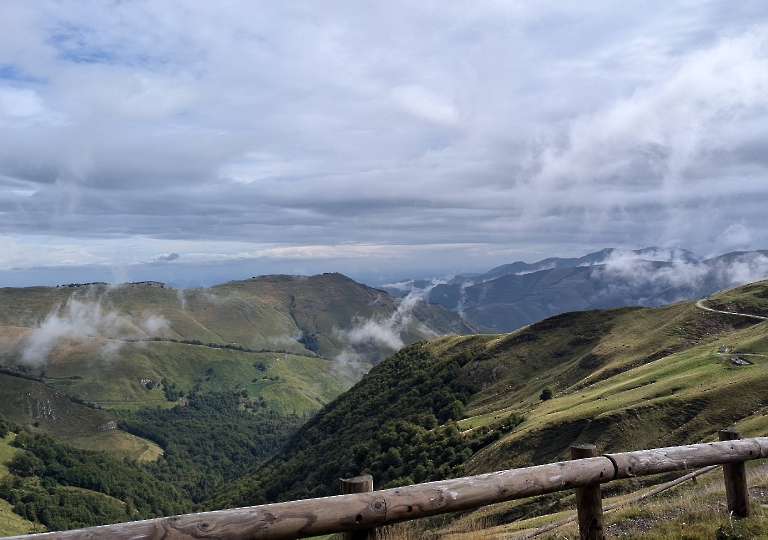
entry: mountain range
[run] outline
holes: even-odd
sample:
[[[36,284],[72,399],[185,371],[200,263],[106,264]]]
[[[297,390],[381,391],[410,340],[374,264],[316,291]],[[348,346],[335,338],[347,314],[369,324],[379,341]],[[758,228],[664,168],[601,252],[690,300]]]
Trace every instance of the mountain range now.
[[[15,532],[39,527],[69,528],[166,514],[334,494],[337,478],[370,472],[377,489],[562,459],[571,444],[590,441],[606,452],[710,440],[718,427],[736,424],[746,436],[767,433],[768,343],[764,319],[768,314],[768,281],[728,288],[699,301],[680,301],[658,307],[629,306],[588,310],[598,302],[544,318],[510,333],[494,334],[468,318],[468,310],[516,303],[503,286],[510,280],[527,280],[531,303],[547,294],[586,299],[592,286],[623,285],[637,298],[642,286],[654,294],[682,295],[693,281],[704,287],[741,280],[760,272],[765,252],[736,253],[701,261],[689,252],[678,252],[668,261],[649,261],[651,250],[627,254],[607,250],[584,258],[502,266],[487,273],[418,288],[399,298],[334,273],[315,276],[263,276],[204,289],[181,290],[156,282],[0,289],[0,515],[13,514]],[[568,503],[546,498],[494,507],[483,515],[499,526],[544,507],[555,512]],[[457,290],[462,309],[424,301],[434,292]],[[126,489],[113,482],[110,471],[118,471]],[[683,269],[702,277],[678,280]],[[145,484],[149,500],[135,497]],[[661,287],[678,278],[677,288]],[[482,303],[492,294],[498,302]],[[64,467],[56,456],[68,456]],[[637,489],[633,483],[615,489]]]
[[[355,383],[374,364],[403,345],[449,333],[476,333],[480,327],[439,305],[425,303],[416,296],[399,300],[336,273],[309,277],[287,276],[264,276],[203,289],[181,290],[154,281],[113,286],[102,284],[72,284],[55,287],[0,288],[0,376],[4,381],[0,390],[0,413],[23,424],[37,423],[40,428],[82,448],[123,448],[126,456],[158,455],[145,440],[118,436],[119,430],[98,430],[112,418],[105,412],[98,412],[67,400],[64,396],[106,409],[135,409],[145,406],[167,407],[189,392],[247,391],[250,402],[284,414],[309,415]],[[73,430],[68,418],[90,418]]]
[[[652,248],[631,251],[609,248],[577,258],[550,258],[534,263],[517,262],[497,267],[483,274],[467,274],[445,279],[423,280],[408,280],[379,287],[394,295],[404,295],[420,289],[428,300],[460,313],[481,325],[508,332],[555,314],[581,310],[638,305],[651,307],[706,296],[718,290],[768,277],[768,251],[735,252],[704,259],[687,250]]]
[[[362,380],[308,421],[276,455],[249,475],[224,486],[209,503],[212,509],[335,494],[337,479],[369,472],[377,489],[568,459],[569,446],[581,443],[597,444],[599,453],[717,440],[717,430],[734,424],[745,437],[764,435],[768,429],[768,322],[768,280],[718,293],[702,303],[682,302],[656,308],[630,307],[574,312],[554,316],[505,335],[447,336],[407,346],[372,369]],[[562,493],[497,505],[461,516],[462,528],[450,520],[432,522],[428,528],[434,534],[493,527],[491,537],[510,537],[506,525],[521,518],[567,510],[573,506]],[[646,485],[634,480],[603,489],[613,494],[633,492]],[[735,314],[737,307],[764,319]]]

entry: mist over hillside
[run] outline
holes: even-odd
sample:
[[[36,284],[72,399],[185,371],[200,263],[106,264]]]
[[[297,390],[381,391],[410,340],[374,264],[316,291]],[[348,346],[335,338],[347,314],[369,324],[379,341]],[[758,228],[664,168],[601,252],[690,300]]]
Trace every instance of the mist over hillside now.
[[[262,276],[200,289],[179,289],[155,282],[131,283],[113,286],[101,283],[52,287],[0,288],[0,353],[5,357],[25,364],[41,366],[65,342],[73,343],[96,339],[102,341],[99,355],[105,360],[116,357],[125,342],[158,339],[193,341],[248,350],[275,350],[345,361],[375,362],[408,343],[448,333],[476,333],[480,327],[440,306],[425,303],[426,294],[418,290],[402,298],[394,298],[385,292],[359,284],[339,273],[313,276]]]
[[[424,290],[429,301],[437,303],[483,325],[505,331],[511,331],[549,316],[570,311],[638,305],[652,307],[678,301],[700,298],[722,289],[755,281],[768,277],[768,251],[734,252],[706,259],[686,250],[654,248],[636,250],[606,249],[577,258],[550,258],[534,263],[517,262],[497,267],[483,274],[472,274],[432,280],[412,280],[380,286],[394,295],[410,294],[414,290]]]

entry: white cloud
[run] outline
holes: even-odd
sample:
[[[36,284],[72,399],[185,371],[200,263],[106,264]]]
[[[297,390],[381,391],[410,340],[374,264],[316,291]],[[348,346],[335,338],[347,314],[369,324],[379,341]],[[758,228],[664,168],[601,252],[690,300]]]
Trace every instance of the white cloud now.
[[[160,337],[168,335],[171,331],[170,327],[170,323],[167,318],[162,315],[154,314],[149,314],[145,315],[144,319],[139,322],[138,326],[149,336],[156,336]]]
[[[717,244],[729,248],[747,248],[753,244],[753,233],[742,223],[735,223],[728,226],[717,238]]]
[[[44,110],[43,104],[41,98],[34,90],[28,89],[0,88],[0,117],[23,118],[34,116],[41,114]]]
[[[137,323],[129,316],[110,309],[102,304],[98,299],[92,298],[90,289],[87,294],[80,296],[71,295],[63,306],[57,306],[50,311],[43,320],[33,327],[20,344],[22,362],[39,365],[46,363],[49,356],[59,344],[68,340],[82,341],[88,338],[105,338],[110,341],[104,342],[99,352],[101,359],[111,360],[116,358],[124,338],[138,338],[143,337],[137,327],[144,331],[146,337],[167,336],[171,331],[169,322],[164,316],[146,312]]]
[[[189,264],[242,254],[242,260],[337,260],[336,270],[349,271],[367,256],[368,272],[377,272],[383,263],[370,253],[390,253],[412,268],[422,267],[416,246],[453,246],[453,261],[475,261],[475,269],[505,262],[494,255],[510,251],[525,257],[580,254],[607,245],[678,245],[702,252],[764,247],[768,234],[760,224],[768,197],[767,158],[768,7],[754,3],[653,2],[641,5],[603,1],[581,3],[365,2],[354,5],[335,1],[295,5],[235,0],[223,8],[200,2],[61,3],[8,1],[0,21],[0,234],[16,239],[13,257],[0,252],[0,265],[32,267],[66,262],[126,265],[177,252]],[[61,241],[53,254],[39,248],[35,240],[46,234]],[[745,230],[723,233],[736,222]]]
[[[395,351],[405,345],[400,335],[414,323],[413,311],[420,302],[424,302],[428,296],[430,290],[446,280],[434,279],[426,288],[412,290],[403,298],[398,300],[397,308],[389,317],[358,318],[353,321],[352,327],[338,331],[352,345],[368,345],[385,346]],[[419,329],[428,334],[432,333],[435,337],[439,334],[419,323]]]
[[[455,124],[458,120],[458,113],[450,100],[420,85],[405,85],[396,87],[391,92],[394,103],[405,111],[414,115],[439,124]]]
[[[603,280],[598,296],[608,298],[624,297],[629,304],[658,305],[668,302],[689,299],[708,292],[748,283],[768,278],[768,256],[754,252],[730,258],[715,259],[698,262],[688,262],[677,259],[666,265],[661,266],[625,253],[617,253],[606,261],[604,265],[595,267],[592,271],[593,278]]]
[[[71,296],[63,308],[57,307],[52,310],[40,324],[33,328],[23,344],[22,355],[22,361],[26,363],[39,364],[44,364],[56,345],[64,338],[81,339],[87,337],[116,337],[125,330],[126,322],[115,312],[103,309],[100,303],[89,301],[83,301]]]

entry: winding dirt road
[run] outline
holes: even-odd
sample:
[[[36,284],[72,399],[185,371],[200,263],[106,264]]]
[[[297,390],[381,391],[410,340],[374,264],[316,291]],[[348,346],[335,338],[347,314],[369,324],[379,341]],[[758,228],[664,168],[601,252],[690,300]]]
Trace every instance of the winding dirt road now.
[[[708,311],[716,313],[720,313],[724,314],[741,316],[750,318],[755,319],[764,320],[768,320],[768,317],[748,314],[717,310],[708,307],[703,304],[705,299],[699,299],[695,305],[699,308]]]

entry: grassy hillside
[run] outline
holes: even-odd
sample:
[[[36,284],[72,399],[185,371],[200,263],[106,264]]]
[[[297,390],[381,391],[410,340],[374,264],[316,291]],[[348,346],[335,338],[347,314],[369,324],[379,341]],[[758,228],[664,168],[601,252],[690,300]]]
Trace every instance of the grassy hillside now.
[[[45,383],[63,393],[109,408],[133,408],[144,405],[172,406],[180,392],[186,394],[193,390],[205,392],[246,389],[255,400],[261,397],[269,402],[271,408],[289,413],[294,411],[301,415],[316,410],[352,385],[371,366],[361,363],[349,363],[341,365],[331,360],[283,353],[252,353],[235,350],[168,342],[119,343],[119,356],[109,361],[100,360],[99,354],[105,345],[116,341],[91,338],[82,341],[77,354],[53,354],[46,367],[29,371],[40,376]],[[170,401],[164,386],[174,385],[175,393]]]
[[[270,408],[286,413],[310,414],[351,386],[370,368],[369,360],[378,360],[399,345],[450,331],[473,333],[478,329],[444,308],[419,302],[407,303],[335,273],[309,277],[265,276],[204,289],[180,290],[152,282],[109,286],[101,284],[0,289],[0,364],[32,375],[63,394],[108,408],[134,408],[148,405],[165,407],[191,391],[214,392],[246,389],[253,399],[266,401]]]
[[[62,530],[188,512],[193,505],[176,486],[156,477],[132,461],[116,459],[103,452],[78,450],[44,434],[32,433],[15,424],[12,428],[17,434],[11,444],[17,449],[5,463],[5,477],[0,480],[0,498],[12,505],[14,513],[51,530]]]
[[[108,412],[91,408],[72,402],[55,390],[39,382],[0,373],[0,414],[12,421],[49,434],[67,443],[86,450],[108,450],[116,456],[139,460],[154,460],[162,453],[162,449],[154,443],[117,429],[106,429],[108,422],[115,420]]]
[[[734,289],[730,289],[714,294],[705,300],[705,305],[713,309],[724,311],[729,311],[741,313],[752,314],[765,317],[768,316],[768,292],[765,281],[758,282]]]
[[[447,331],[473,332],[477,329],[446,309],[417,302],[405,309],[401,301],[335,273],[311,277],[269,276],[228,283],[206,289],[180,290],[152,282],[129,284],[113,287],[101,284],[0,289],[0,364],[17,374],[38,379],[44,386],[30,381],[8,379],[3,386],[1,411],[16,421],[29,425],[38,422],[43,430],[84,449],[115,449],[134,458],[156,458],[161,449],[116,430],[97,432],[94,427],[110,421],[109,415],[62,401],[64,395],[105,408],[135,410],[145,406],[169,408],[189,393],[246,391],[251,404],[285,414],[310,415],[355,383],[371,366],[369,362],[385,356],[394,345],[375,340],[378,331],[384,331],[388,338],[410,342]],[[50,400],[57,402],[53,413],[66,410],[55,419],[44,410]],[[353,340],[346,332],[367,325]]]
[[[301,423],[361,378],[371,364],[402,344],[449,331],[472,333],[478,329],[448,310],[409,299],[402,301],[336,274],[309,277],[269,276],[197,290],[177,290],[158,283],[138,283],[112,287],[102,284],[0,289],[0,413],[28,427],[35,437],[45,432],[80,449],[105,450],[114,456],[148,461],[136,469],[174,488],[186,505],[211,497],[212,490],[246,472],[275,452]],[[57,528],[71,525],[57,517],[37,515],[35,507],[53,508],[60,502],[80,497],[88,505],[104,505],[105,513],[94,510],[79,523],[107,522],[125,514],[122,498],[109,499],[72,493],[49,484],[41,492],[33,479],[3,492],[8,501],[30,496],[40,503],[17,508],[25,517]]]
[[[256,350],[281,350],[334,357],[345,351],[360,349],[362,343],[351,343],[344,331],[352,329],[361,321],[392,323],[393,332],[406,343],[449,332],[470,333],[478,331],[477,327],[440,306],[418,303],[406,314],[413,317],[397,317],[399,302],[385,292],[359,284],[340,274],[325,274],[314,276],[263,276],[202,289],[183,290],[152,282],[108,286],[104,284],[50,287],[8,288],[0,289],[0,325],[7,327],[34,327],[58,309],[59,316],[86,319],[93,305],[100,306],[102,318],[113,317],[109,324],[98,327],[100,337],[142,339],[154,336],[200,341],[204,343],[232,344]],[[378,346],[361,348],[374,361],[383,353]],[[83,304],[74,315],[65,305],[73,297]],[[6,343],[11,344],[14,338],[7,336]]]
[[[313,418],[277,456],[254,474],[223,489],[210,505],[228,506],[291,498],[297,495],[323,495],[335,492],[335,478],[369,471],[378,487],[534,464],[565,458],[572,443],[594,442],[601,451],[616,451],[711,440],[719,428],[741,422],[750,434],[768,433],[768,424],[762,415],[768,404],[768,325],[752,319],[703,311],[689,301],[659,308],[628,308],[561,314],[507,335],[449,336],[408,347],[373,369],[363,380]],[[743,301],[768,291],[768,284],[729,291]],[[747,366],[735,366],[730,355],[716,352],[723,343],[753,363]],[[552,390],[553,399],[541,401],[544,388]]]

